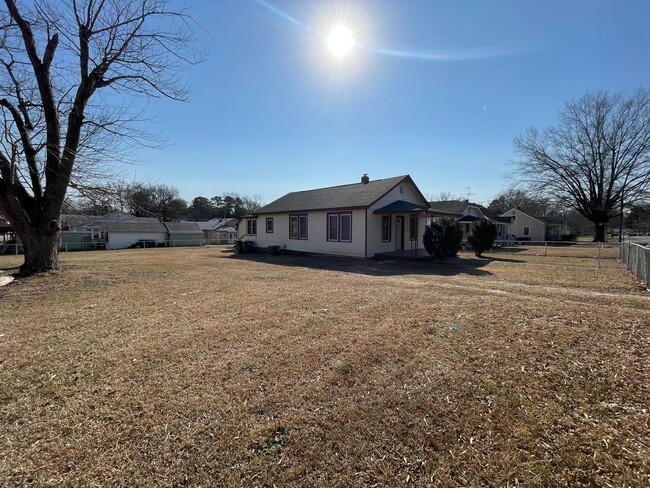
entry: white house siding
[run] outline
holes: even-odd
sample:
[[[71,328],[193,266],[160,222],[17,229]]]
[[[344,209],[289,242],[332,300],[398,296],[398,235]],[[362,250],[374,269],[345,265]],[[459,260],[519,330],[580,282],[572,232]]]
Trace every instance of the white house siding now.
[[[385,195],[368,209],[368,257],[373,257],[376,253],[396,251],[396,216],[402,215],[404,219],[404,250],[410,250],[411,246],[423,249],[422,238],[427,219],[424,215],[419,216],[418,221],[417,241],[413,243],[409,240],[410,230],[410,215],[408,212],[403,214],[391,214],[391,240],[388,242],[382,242],[381,237],[381,215],[372,213],[377,209],[384,207],[389,204],[398,200],[402,200],[424,206],[428,206],[427,202],[421,198],[418,191],[409,183],[403,182]]]
[[[108,233],[108,238],[107,245],[108,249],[123,249],[128,248],[139,240],[154,240],[158,244],[164,244],[166,241],[166,232],[117,232],[113,231]]]
[[[260,215],[257,219],[257,235],[246,237],[255,242],[255,247],[264,248],[275,245],[290,251],[318,253],[359,257],[365,257],[365,210],[348,210],[343,209],[334,211],[300,212],[291,213],[291,215],[308,215],[308,239],[289,239],[289,213]],[[332,242],[327,240],[327,217],[328,213],[352,213],[352,242]],[[239,237],[245,235],[247,231],[247,219],[242,219],[239,225]],[[266,218],[274,218],[273,233],[266,233]]]

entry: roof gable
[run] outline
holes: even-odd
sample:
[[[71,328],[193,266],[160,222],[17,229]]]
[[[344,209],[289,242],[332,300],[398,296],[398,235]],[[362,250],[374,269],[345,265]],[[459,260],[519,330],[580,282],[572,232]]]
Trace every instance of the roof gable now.
[[[255,214],[283,213],[303,211],[360,208],[366,208],[370,206],[399,184],[405,181],[411,183],[419,194],[419,192],[409,175],[387,178],[386,179],[372,180],[367,183],[358,183],[311,190],[294,192],[289,193],[258,210]]]

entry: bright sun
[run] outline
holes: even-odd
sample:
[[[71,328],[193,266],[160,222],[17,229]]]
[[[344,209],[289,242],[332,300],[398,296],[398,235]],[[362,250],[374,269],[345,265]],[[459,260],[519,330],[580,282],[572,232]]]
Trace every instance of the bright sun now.
[[[351,33],[348,29],[342,26],[337,26],[330,34],[327,39],[329,47],[334,54],[339,57],[343,57],[354,47],[355,43]]]

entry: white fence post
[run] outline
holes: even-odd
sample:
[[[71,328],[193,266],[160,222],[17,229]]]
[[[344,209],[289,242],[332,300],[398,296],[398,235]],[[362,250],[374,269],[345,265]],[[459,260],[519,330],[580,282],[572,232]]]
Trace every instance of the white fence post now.
[[[599,270],[601,267],[601,256],[603,244],[602,242],[598,244],[598,255],[597,260]]]

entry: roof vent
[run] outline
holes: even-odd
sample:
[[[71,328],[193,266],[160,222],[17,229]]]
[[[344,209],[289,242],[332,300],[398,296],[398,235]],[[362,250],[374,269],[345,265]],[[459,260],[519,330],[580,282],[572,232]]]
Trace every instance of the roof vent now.
[[[361,178],[361,183],[364,184],[366,184],[370,182],[369,177],[367,173],[364,173]]]

